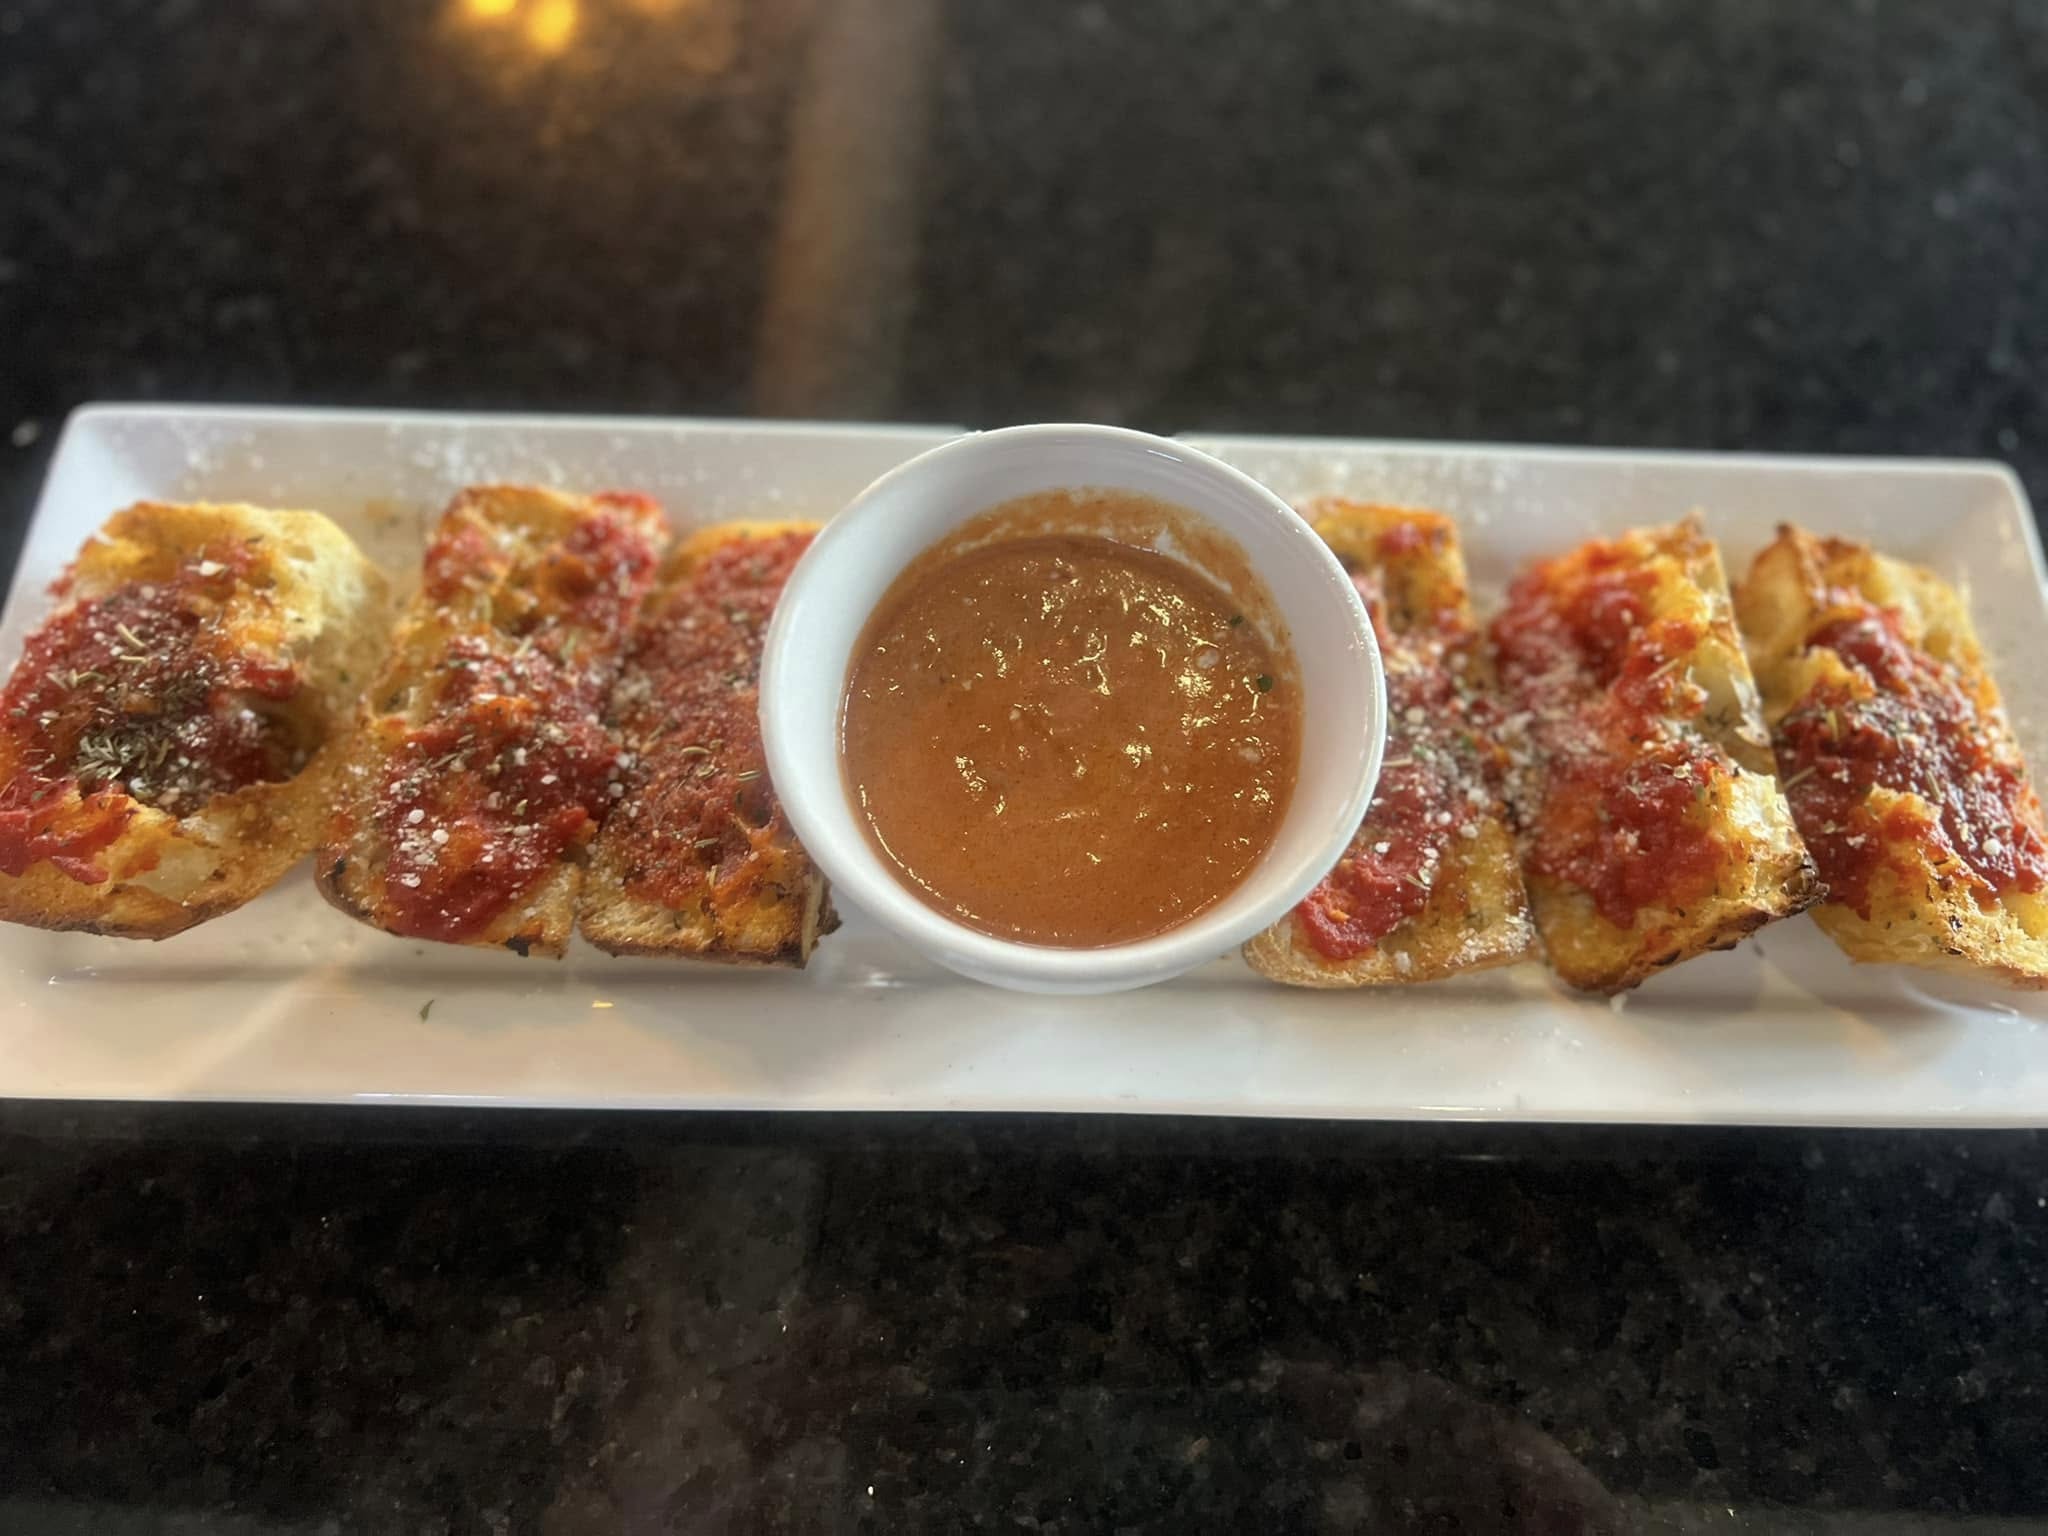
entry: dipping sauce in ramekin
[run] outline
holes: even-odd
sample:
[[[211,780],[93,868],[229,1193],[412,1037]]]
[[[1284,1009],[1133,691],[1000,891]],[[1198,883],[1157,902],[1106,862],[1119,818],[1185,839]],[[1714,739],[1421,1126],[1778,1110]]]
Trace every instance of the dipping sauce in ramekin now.
[[[954,920],[1001,939],[1088,948],[1134,942],[1177,927],[1234,892],[1271,846],[1294,792],[1301,741],[1301,691],[1293,651],[1236,549],[1202,534],[1188,511],[1134,492],[1046,491],[991,509],[913,562],[876,607],[853,654],[842,717],[843,767],[871,843],[918,898]],[[1153,548],[1162,533],[1192,547],[1190,564]]]
[[[1163,980],[1226,954],[1299,902],[1344,851],[1371,795],[1384,742],[1384,681],[1368,617],[1351,578],[1310,527],[1271,491],[1236,469],[1179,442],[1114,427],[1060,424],[971,433],[920,453],[874,481],[826,524],[785,585],[764,646],[760,714],[769,771],[788,818],[855,933],[870,920],[942,966],[1001,986],[1048,993],[1111,992]],[[893,713],[906,769],[867,763],[860,706],[851,722],[856,770],[848,763],[849,687],[904,598],[950,562],[985,547],[1072,536],[1108,539],[1117,555],[1156,555],[1176,566],[1171,583],[1146,558],[1128,561],[1134,575],[1094,594],[1120,622],[1102,625],[1104,674],[1095,677],[1056,626],[1038,635],[1060,730],[1113,718],[1122,730],[1065,742],[1064,773],[1086,779],[1163,756],[1151,718],[1090,703],[1142,691],[1171,729],[1214,742],[1214,763],[1189,750],[1176,775],[1192,796],[1139,784],[1160,810],[1181,813],[1147,854],[1130,794],[1113,792],[1094,802],[1103,841],[1090,842],[1089,803],[1037,803],[1032,829],[1021,814],[1031,796],[987,770],[988,742],[1030,747],[1028,698],[931,717],[970,730],[974,751]],[[906,836],[940,783],[954,800],[960,844],[904,857]],[[884,948],[847,944],[835,952],[865,986],[907,986],[915,972]],[[999,676],[1024,650],[983,617],[957,616],[960,636],[981,634],[976,669]],[[1216,728],[1192,724],[1208,711],[1177,682],[1190,672],[1232,678],[1235,714]],[[1141,591],[1189,605],[1178,620],[1150,615],[1121,629]],[[1156,634],[1167,655],[1128,645],[1111,671],[1109,640]],[[889,790],[896,809],[871,818],[857,779]],[[1223,785],[1246,798],[1226,814],[1208,804]],[[898,706],[917,673],[907,665],[893,678]],[[969,757],[986,789],[978,797],[956,758]],[[1233,839],[1263,840],[1263,851],[1240,861]],[[978,566],[966,564],[955,597],[965,603]],[[1048,545],[1015,555],[1074,559]],[[1088,886],[1098,868],[1126,888]],[[1026,589],[1026,571],[991,586]],[[1038,743],[1056,764],[1062,743]],[[1267,660],[1242,647],[1255,635]],[[1188,813],[1210,818],[1191,832]]]

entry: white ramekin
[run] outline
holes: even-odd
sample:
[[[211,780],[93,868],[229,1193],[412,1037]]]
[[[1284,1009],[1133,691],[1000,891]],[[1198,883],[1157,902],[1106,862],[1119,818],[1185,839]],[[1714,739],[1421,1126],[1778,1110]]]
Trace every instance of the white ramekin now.
[[[788,580],[767,635],[759,701],[767,761],[778,796],[798,837],[835,888],[835,899],[868,914],[937,962],[967,976],[1005,987],[1047,993],[1109,992],[1161,981],[1233,949],[1286,912],[1335,864],[1361,820],[1379,773],[1385,734],[1385,681],[1368,617],[1348,575],[1309,526],[1272,492],[1220,461],[1168,439],[1104,426],[1038,424],[966,436],[930,450],[881,477],[827,524]],[[1293,800],[1266,855],[1235,892],[1180,926],[1146,940],[1096,949],[1040,946],[999,939],[953,921],[912,894],[871,847],[843,776],[840,737],[843,696],[854,648],[877,603],[916,556],[980,513],[1019,496],[1065,488],[1114,488],[1175,503],[1241,547],[1289,630],[1303,691],[1301,759]]]

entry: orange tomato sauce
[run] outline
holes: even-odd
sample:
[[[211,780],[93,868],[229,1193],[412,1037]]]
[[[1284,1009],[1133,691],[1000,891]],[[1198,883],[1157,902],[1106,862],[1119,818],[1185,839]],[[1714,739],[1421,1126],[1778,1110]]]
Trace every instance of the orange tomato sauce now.
[[[913,893],[947,916],[1001,938],[1071,948],[1135,942],[1185,923],[1235,890],[1269,847],[1294,791],[1301,731],[1300,685],[1283,632],[1269,642],[1245,601],[1178,560],[1098,532],[1034,532],[973,547],[942,549],[906,571],[872,616],[850,667],[842,727],[844,772],[873,844]],[[1092,493],[1092,530],[1124,511],[1156,521],[1159,503],[1120,509],[1116,493]],[[1016,516],[1045,497],[1005,507],[1013,526],[1045,527],[1048,519]]]

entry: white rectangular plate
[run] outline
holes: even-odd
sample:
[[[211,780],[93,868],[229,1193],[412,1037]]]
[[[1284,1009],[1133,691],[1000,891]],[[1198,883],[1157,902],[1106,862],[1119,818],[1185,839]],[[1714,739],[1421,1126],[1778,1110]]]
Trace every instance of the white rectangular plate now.
[[[1887,968],[1853,968],[1802,918],[1654,979],[1618,1009],[1563,992],[1536,966],[1398,992],[1302,993],[1263,984],[1230,957],[1170,985],[1104,1000],[1023,998],[955,979],[909,954],[854,913],[799,975],[611,959],[580,946],[561,964],[406,942],[362,928],[325,907],[303,871],[246,909],[159,946],[0,928],[0,1094],[19,1097],[673,1107],[1113,1111],[1298,1116],[1738,1123],[2048,1125],[2048,1004],[2027,995]],[[0,628],[0,654],[10,665],[52,579],[104,516],[135,498],[243,500],[327,511],[396,574],[415,565],[424,527],[455,488],[477,480],[537,480],[575,489],[628,488],[657,494],[680,526],[748,515],[827,516],[871,478],[950,430],[636,420],[100,408],[73,417],[57,455]],[[1869,540],[1966,582],[2030,757],[2048,763],[2048,631],[2039,548],[2019,484],[1998,466],[1863,460],[1807,460],[1236,438],[1197,440],[1293,498],[1331,491],[1440,507],[1458,518],[1482,587],[1528,557],[1701,506],[1736,570],[1784,519]]]

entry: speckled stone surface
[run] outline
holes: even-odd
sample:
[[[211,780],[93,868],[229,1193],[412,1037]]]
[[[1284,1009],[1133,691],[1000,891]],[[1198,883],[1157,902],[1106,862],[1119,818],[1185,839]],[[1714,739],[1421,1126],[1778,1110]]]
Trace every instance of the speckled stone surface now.
[[[128,0],[0,0],[0,511],[11,556],[64,412],[86,399],[155,398],[1001,421],[1085,415],[1158,427],[1996,456],[2048,491],[2048,10],[2010,0],[1416,0],[1015,5],[998,0]],[[0,1530],[108,1533],[778,1531],[1944,1531],[2048,1521],[2048,1154],[2037,1136],[1018,1121],[618,1118],[0,1106]]]
[[[1942,1530],[1883,1521],[1886,1511],[1968,1517],[2048,1508],[2041,1345],[2048,1332],[2048,1162],[2038,1138],[1272,1126],[1161,1122],[500,1119],[231,1110],[148,1114],[14,1112],[0,1141],[0,1520],[95,1531],[171,1514],[230,1531],[991,1530]]]

